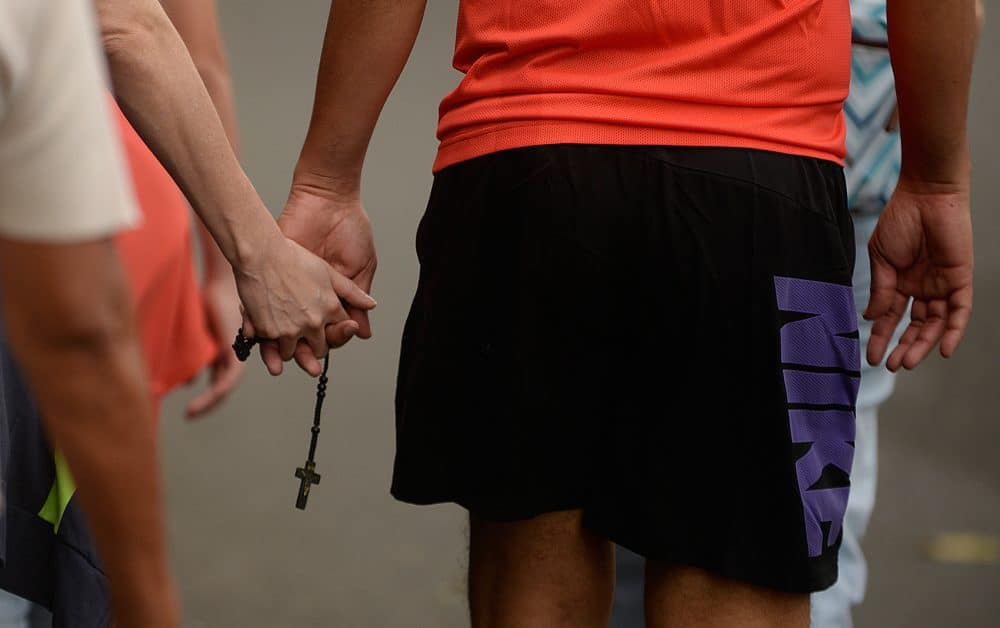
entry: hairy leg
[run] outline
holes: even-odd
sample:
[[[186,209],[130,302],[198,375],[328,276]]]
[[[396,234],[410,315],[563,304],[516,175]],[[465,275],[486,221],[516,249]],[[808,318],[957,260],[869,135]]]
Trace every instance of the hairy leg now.
[[[809,595],[788,593],[749,584],[715,575],[698,568],[672,565],[656,561],[647,561],[646,576],[646,605],[647,628],[730,628],[736,626],[743,628],[809,628]]]
[[[580,510],[544,514],[525,521],[498,523],[470,517],[469,601],[473,628],[604,628],[608,625],[614,586],[614,549],[610,542],[583,529]]]

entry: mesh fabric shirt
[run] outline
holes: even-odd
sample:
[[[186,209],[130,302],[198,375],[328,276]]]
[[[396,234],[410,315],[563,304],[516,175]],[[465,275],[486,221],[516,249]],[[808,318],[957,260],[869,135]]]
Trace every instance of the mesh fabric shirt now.
[[[441,104],[438,136],[441,142],[434,171],[464,160],[507,149],[544,144],[575,143],[633,145],[723,146],[760,149],[843,162],[845,130],[842,109],[849,88],[851,20],[848,0],[740,0],[721,2],[696,0],[606,0],[460,0],[454,66],[465,75],[460,84]]]

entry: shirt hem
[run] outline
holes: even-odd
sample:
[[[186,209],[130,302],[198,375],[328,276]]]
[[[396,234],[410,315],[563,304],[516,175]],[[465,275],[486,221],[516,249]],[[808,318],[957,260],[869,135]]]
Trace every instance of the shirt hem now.
[[[475,134],[465,134],[456,138],[446,138],[441,142],[433,168],[434,173],[461,162],[501,151],[534,146],[558,144],[638,145],[643,146],[695,146],[754,149],[826,160],[844,166],[842,156],[824,150],[761,139],[667,129],[641,128],[608,124],[572,122],[547,122],[511,123]]]

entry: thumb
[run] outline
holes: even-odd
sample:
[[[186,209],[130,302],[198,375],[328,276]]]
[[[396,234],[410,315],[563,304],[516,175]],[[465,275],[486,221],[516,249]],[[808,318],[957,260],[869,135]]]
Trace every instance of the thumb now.
[[[350,279],[331,268],[330,273],[331,282],[335,291],[342,302],[349,305],[362,310],[367,311],[374,309],[378,303],[375,300]]]
[[[372,337],[372,331],[367,310],[359,309],[348,304],[345,309],[351,320],[356,322],[358,326],[357,337],[364,339],[368,339]]]
[[[883,258],[873,249],[870,253],[871,265],[871,283],[869,303],[864,313],[864,318],[872,322],[872,326],[866,356],[870,365],[874,366],[880,363],[885,354],[894,333],[905,311],[908,300],[906,296],[900,293],[897,288],[898,277],[896,269]]]
[[[252,339],[256,337],[256,332],[255,328],[246,311],[241,311],[242,317],[242,323],[241,327],[244,337]]]
[[[870,270],[871,280],[869,300],[863,314],[865,320],[874,321],[888,313],[893,304],[896,295],[897,279],[896,269],[891,266],[878,252],[873,249],[870,253]]]

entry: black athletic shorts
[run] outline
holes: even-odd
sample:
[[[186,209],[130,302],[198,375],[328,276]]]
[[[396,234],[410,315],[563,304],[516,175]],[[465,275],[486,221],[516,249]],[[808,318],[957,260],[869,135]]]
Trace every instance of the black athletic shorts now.
[[[834,583],[853,452],[854,406],[860,377],[857,323],[851,288],[854,244],[841,167],[821,160],[746,149],[557,145],[508,150],[460,163],[438,172],[417,236],[420,280],[404,333],[397,391],[397,447],[392,492],[399,500],[420,504],[455,502],[488,520],[515,521],[558,510],[583,509],[584,526],[651,559],[700,567],[715,573],[780,590],[811,593]]]

